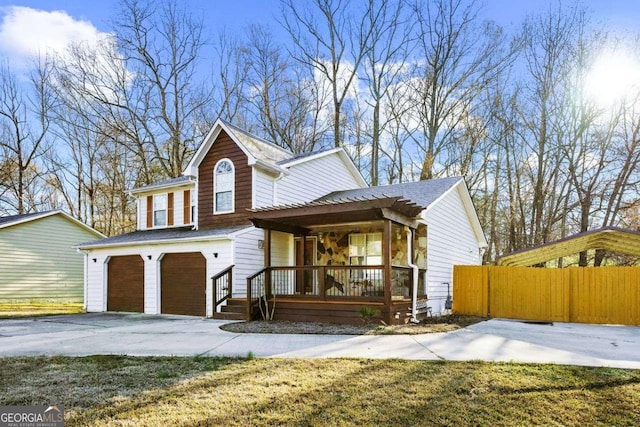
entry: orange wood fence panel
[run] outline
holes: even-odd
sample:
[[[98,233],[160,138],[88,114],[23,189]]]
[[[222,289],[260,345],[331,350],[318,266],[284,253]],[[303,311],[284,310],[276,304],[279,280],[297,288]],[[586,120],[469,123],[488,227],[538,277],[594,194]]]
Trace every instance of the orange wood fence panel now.
[[[640,325],[640,267],[611,267],[551,269],[522,267],[471,266],[454,266],[453,312],[463,314],[541,321],[556,321],[588,323]]]

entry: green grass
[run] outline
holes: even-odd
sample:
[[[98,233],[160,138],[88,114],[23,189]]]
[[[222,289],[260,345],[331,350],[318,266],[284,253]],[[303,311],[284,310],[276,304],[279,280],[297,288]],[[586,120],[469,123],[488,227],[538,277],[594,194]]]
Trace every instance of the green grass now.
[[[0,303],[0,318],[14,318],[40,316],[58,315],[67,314],[79,314],[84,312],[82,303],[67,303],[45,302],[20,302],[8,303]]]
[[[566,366],[517,364],[338,359],[237,359],[200,357],[190,358],[138,358],[111,356],[96,356],[83,358],[45,357],[0,358],[0,405],[64,404],[67,426],[141,425],[310,426],[349,426],[424,425],[463,426],[579,425],[640,425],[640,371]]]

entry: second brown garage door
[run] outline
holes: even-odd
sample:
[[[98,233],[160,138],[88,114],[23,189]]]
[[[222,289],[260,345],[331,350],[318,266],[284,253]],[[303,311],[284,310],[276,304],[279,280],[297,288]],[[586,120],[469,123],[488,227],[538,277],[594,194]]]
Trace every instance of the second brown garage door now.
[[[128,256],[114,256],[110,258],[108,262],[107,279],[107,311],[138,312],[144,312],[144,260],[138,255],[132,255]]]
[[[203,255],[197,251],[192,253],[181,253],[165,254],[161,261],[161,312],[167,314],[176,314],[202,316],[206,316],[206,261]]]

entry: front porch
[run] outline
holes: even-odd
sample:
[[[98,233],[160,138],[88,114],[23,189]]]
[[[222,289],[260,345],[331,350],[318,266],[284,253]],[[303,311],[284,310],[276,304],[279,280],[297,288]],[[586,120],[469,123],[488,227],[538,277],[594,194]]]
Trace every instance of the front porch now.
[[[363,267],[339,266],[318,266],[268,267],[247,279],[247,306],[251,308],[249,315],[277,320],[310,321],[342,323],[358,323],[366,320],[376,323],[383,321],[388,324],[406,323],[409,319],[413,293],[413,273],[412,268],[380,265]],[[418,291],[417,298],[422,301],[426,298],[423,285],[424,271],[418,273]],[[369,313],[364,316],[361,311],[366,306]]]
[[[345,323],[358,323],[364,320],[377,323],[396,324],[409,322],[412,304],[417,303],[426,307],[426,227],[417,217],[423,208],[399,197],[379,197],[366,199],[313,202],[303,205],[254,210],[252,220],[255,226],[265,229],[264,250],[266,267],[247,279],[246,316],[285,320]]]

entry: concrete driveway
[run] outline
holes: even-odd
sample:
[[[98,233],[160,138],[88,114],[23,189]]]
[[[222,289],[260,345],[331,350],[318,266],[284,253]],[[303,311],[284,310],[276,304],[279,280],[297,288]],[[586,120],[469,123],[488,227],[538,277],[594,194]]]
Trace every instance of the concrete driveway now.
[[[137,356],[177,355],[184,356],[245,356],[250,352],[259,357],[327,357],[397,358],[419,360],[475,360],[533,362],[615,367],[640,369],[640,327],[611,326],[558,323],[551,325],[532,324],[496,319],[483,322],[455,332],[419,335],[373,336],[242,334],[226,332],[218,328],[227,321],[175,316],[152,316],[148,315],[100,313],[80,315],[0,320],[0,356],[33,355],[66,355],[121,354]]]

